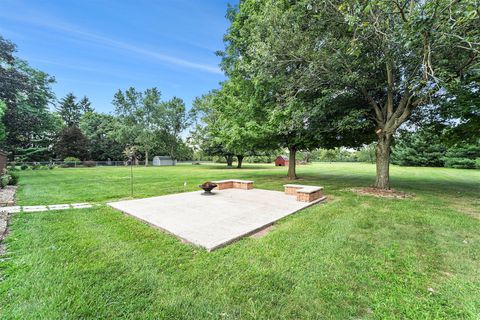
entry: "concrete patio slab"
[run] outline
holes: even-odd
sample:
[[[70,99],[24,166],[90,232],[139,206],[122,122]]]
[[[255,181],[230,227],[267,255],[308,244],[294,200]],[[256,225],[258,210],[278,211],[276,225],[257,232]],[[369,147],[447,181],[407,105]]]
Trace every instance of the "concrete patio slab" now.
[[[282,218],[317,203],[324,198],[308,203],[296,201],[296,196],[286,195],[282,192],[258,189],[249,190],[233,189],[220,190],[211,196],[205,196],[198,192],[190,192],[157,197],[108,203],[111,207],[133,216],[170,233],[186,241],[205,248],[210,251],[226,245],[242,237],[256,232],[272,224]]]

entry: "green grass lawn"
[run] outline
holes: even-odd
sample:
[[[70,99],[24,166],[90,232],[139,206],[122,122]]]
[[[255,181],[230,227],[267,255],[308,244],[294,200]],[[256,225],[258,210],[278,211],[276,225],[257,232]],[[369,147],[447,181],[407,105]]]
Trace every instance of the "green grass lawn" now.
[[[0,263],[0,316],[4,319],[126,318],[137,319],[293,319],[317,318],[326,319],[480,319],[480,170],[392,167],[392,183],[395,188],[416,195],[408,199],[386,199],[354,194],[347,189],[373,184],[375,170],[374,165],[335,163],[299,166],[300,184],[324,185],[329,202],[314,206],[281,220],[272,231],[260,239],[247,238],[211,253],[182,243],[173,237],[103,205],[90,209],[15,214],[11,223],[11,232],[7,240],[8,253]],[[17,202],[23,205],[56,204],[87,201],[101,203],[130,196],[130,170],[123,168],[60,169],[22,172]],[[266,165],[247,166],[243,169],[227,169],[218,165],[201,166],[184,165],[175,167],[151,168],[134,168],[134,198],[182,192],[185,180],[189,190],[197,190],[196,185],[205,181],[232,177],[255,180],[256,187],[280,191],[286,182],[285,169]]]

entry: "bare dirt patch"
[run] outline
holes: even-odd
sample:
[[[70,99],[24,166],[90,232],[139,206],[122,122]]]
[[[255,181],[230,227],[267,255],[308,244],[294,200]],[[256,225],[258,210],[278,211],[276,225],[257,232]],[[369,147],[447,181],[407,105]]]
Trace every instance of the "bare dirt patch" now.
[[[262,237],[266,235],[269,232],[275,228],[275,224],[274,226],[273,224],[251,235],[250,237],[253,238],[257,239]]]
[[[367,195],[386,198],[401,199],[410,198],[414,196],[415,195],[393,189],[387,190],[378,189],[373,187],[366,187],[362,188],[353,188],[349,190],[351,191],[361,195]]]
[[[465,204],[456,204],[451,206],[453,207],[452,208],[463,213],[468,215],[476,219],[480,219],[480,211],[477,210],[471,206],[469,206]]]

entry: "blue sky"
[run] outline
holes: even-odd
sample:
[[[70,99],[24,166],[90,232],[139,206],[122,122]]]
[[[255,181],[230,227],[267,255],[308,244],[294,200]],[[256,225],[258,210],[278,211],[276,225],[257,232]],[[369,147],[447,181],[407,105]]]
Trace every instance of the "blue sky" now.
[[[76,1],[0,0],[0,34],[18,45],[18,57],[25,59],[33,66],[54,76],[57,82],[53,87],[58,99],[70,91],[79,97],[88,96],[96,110],[102,112],[114,111],[110,101],[117,90],[133,86],[141,90],[154,86],[160,89],[165,100],[175,96],[183,98],[189,108],[195,97],[219,86],[224,77],[218,66],[220,59],[213,53],[224,48],[222,40],[229,24],[225,17],[228,3],[235,3],[235,0],[175,0],[141,1],[88,0]]]

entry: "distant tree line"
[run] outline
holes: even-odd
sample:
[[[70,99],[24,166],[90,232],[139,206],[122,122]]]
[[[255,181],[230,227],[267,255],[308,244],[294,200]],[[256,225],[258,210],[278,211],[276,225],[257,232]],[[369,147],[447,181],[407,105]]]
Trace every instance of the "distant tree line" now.
[[[480,140],[470,143],[459,143],[451,145],[440,139],[436,131],[432,132],[424,128],[413,132],[409,131],[402,132],[395,140],[392,150],[392,163],[401,166],[436,167],[444,167],[468,169],[475,169],[480,168]],[[298,158],[302,162],[312,162],[316,161],[325,162],[360,162],[375,163],[375,145],[371,144],[355,150],[343,148],[325,149],[319,149],[300,153]]]

